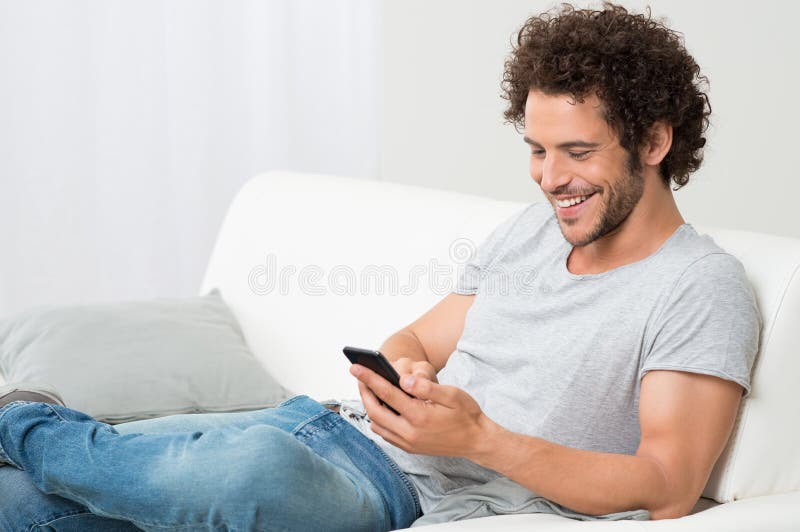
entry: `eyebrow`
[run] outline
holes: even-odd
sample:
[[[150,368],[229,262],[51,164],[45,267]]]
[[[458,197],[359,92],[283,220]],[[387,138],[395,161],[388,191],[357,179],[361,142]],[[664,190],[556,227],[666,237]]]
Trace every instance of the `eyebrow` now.
[[[557,148],[561,149],[582,148],[596,148],[600,146],[600,143],[595,143],[579,140],[572,140],[574,141],[569,141],[558,144]],[[532,139],[526,136],[523,137],[524,142],[530,145],[538,147],[543,147],[539,143]]]

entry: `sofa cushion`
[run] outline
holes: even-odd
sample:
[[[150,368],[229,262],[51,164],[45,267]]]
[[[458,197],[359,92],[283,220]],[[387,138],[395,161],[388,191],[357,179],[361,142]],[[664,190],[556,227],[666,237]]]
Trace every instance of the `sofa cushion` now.
[[[48,383],[58,389],[68,407],[85,412],[102,421],[116,423],[180,413],[233,411],[256,409],[276,405],[290,394],[262,368],[247,347],[238,324],[217,290],[206,295],[184,299],[170,298],[96,305],[35,307],[0,322],[0,371],[7,382]]]

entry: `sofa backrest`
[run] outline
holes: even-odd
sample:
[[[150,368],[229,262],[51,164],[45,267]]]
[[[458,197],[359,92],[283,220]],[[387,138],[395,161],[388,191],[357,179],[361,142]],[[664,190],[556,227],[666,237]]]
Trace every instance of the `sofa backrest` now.
[[[763,320],[760,350],[753,369],[751,394],[744,400],[732,435],[725,450],[717,462],[704,492],[704,496],[723,502],[769,494],[800,490],[800,390],[797,385],[800,378],[800,240],[759,233],[719,229],[696,226],[698,232],[709,234],[718,245],[738,258],[744,266],[754,289]]]
[[[290,390],[320,399],[358,397],[357,389],[340,348],[347,345],[376,349],[389,335],[417,318],[447,294],[465,259],[495,226],[523,207],[524,203],[493,200],[454,192],[361,179],[273,171],[250,180],[235,197],[218,236],[201,289],[202,295],[217,286],[237,317],[251,349],[267,369]],[[800,489],[800,447],[796,422],[800,417],[800,403],[795,383],[800,375],[800,361],[796,347],[800,340],[800,240],[739,231],[697,227],[742,261],[755,289],[764,322],[760,354],[757,358],[751,394],[743,403],[732,437],[715,467],[704,494],[720,502]]]

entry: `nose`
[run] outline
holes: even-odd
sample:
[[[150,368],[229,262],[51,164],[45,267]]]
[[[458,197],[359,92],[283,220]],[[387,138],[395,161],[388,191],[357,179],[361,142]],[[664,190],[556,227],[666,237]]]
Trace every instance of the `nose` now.
[[[538,181],[542,190],[547,193],[551,193],[566,184],[571,180],[569,173],[560,155],[549,152],[545,157],[541,164],[541,175]]]

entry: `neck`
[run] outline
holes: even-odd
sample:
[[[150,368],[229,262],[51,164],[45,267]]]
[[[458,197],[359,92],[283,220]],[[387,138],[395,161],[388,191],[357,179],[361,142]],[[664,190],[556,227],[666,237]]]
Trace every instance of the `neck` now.
[[[588,274],[599,273],[641,260],[656,252],[678,227],[685,223],[678,209],[670,188],[663,185],[658,178],[647,180],[642,197],[626,219],[611,232],[585,246],[574,247],[567,260],[567,267],[570,272],[577,274]]]

